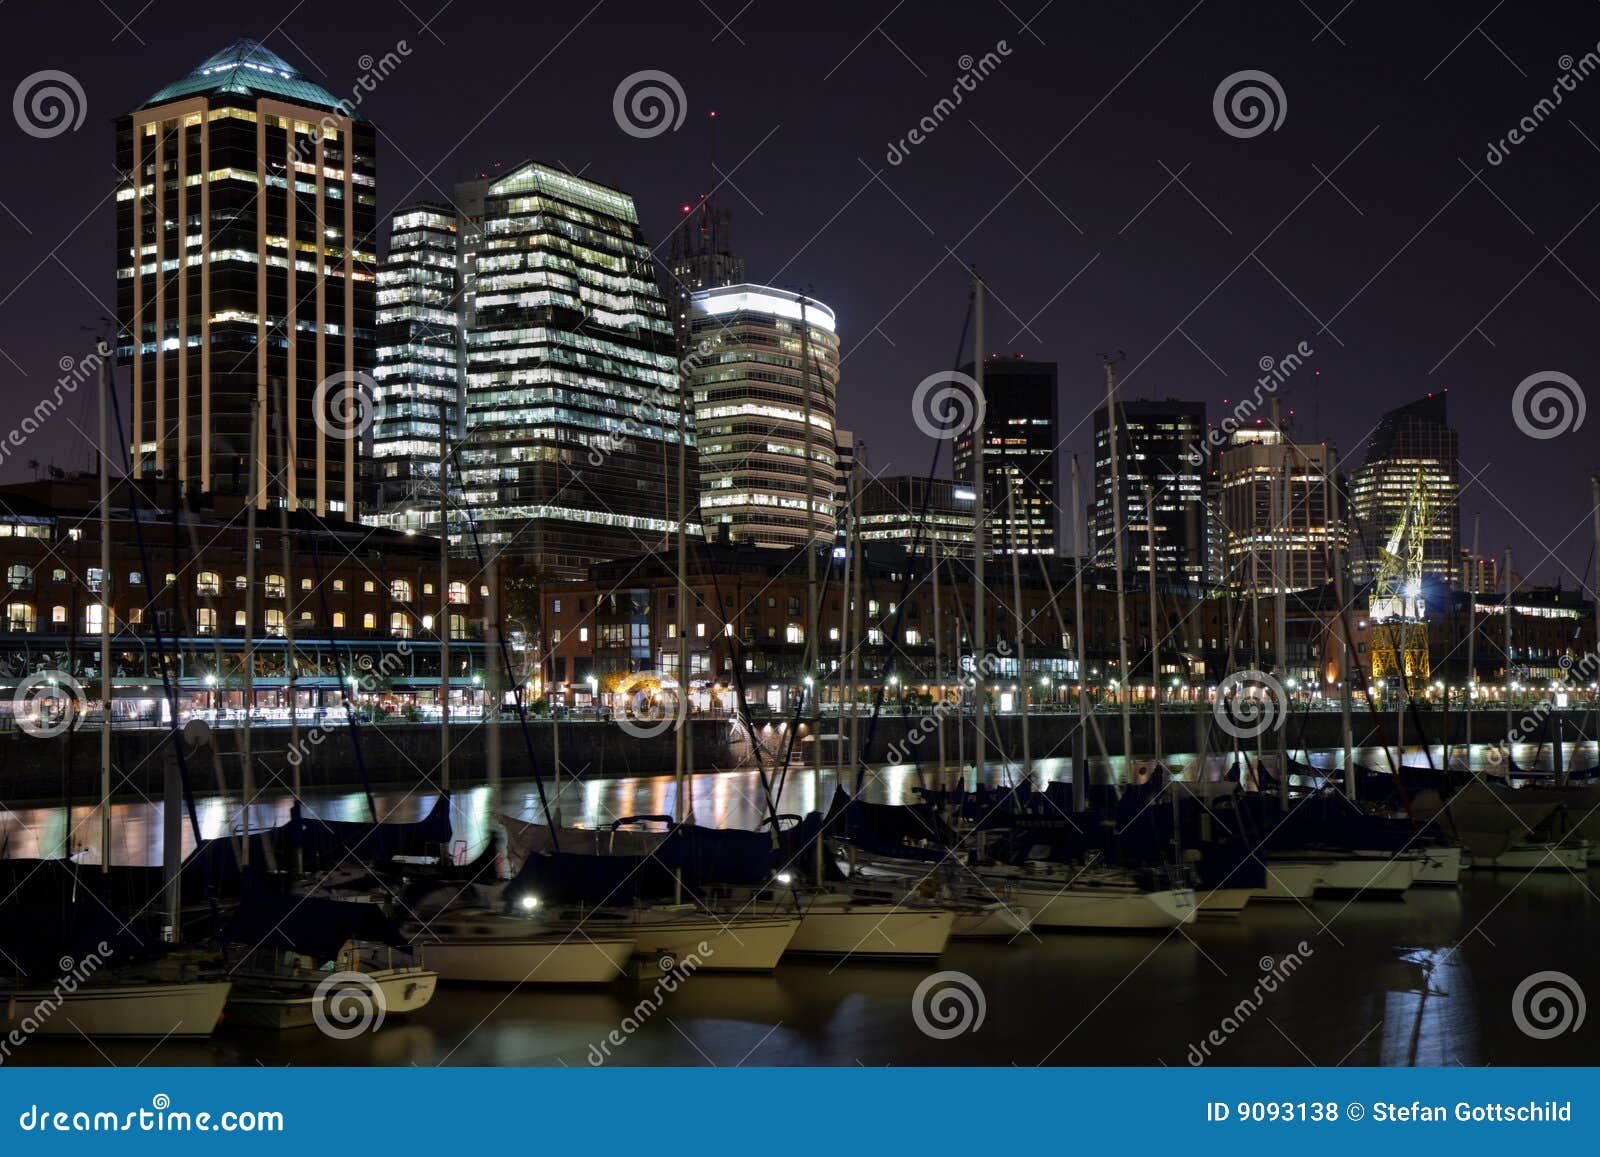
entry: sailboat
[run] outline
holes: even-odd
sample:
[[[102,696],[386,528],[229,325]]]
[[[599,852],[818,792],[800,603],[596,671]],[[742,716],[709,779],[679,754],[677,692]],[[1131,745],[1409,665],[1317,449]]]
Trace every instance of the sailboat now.
[[[45,1036],[189,1038],[210,1036],[220,1020],[231,982],[202,976],[198,962],[145,940],[113,914],[113,897],[102,896],[112,872],[112,710],[114,697],[111,634],[113,625],[110,508],[110,411],[114,403],[110,370],[113,349],[103,340],[96,349],[99,369],[100,650],[100,861],[98,872],[66,860],[29,864],[12,861],[7,867],[26,872],[8,892],[6,929],[0,931],[17,974],[0,984],[4,1029]],[[153,636],[166,687],[171,723],[171,742],[183,777],[195,839],[200,839],[177,729],[177,716],[160,631]],[[167,913],[177,913],[181,848],[177,839],[167,839],[162,852],[168,886]],[[145,550],[137,510],[138,499],[130,469],[124,476],[141,553]]]
[[[311,897],[254,893],[246,896],[223,932],[226,941],[248,944],[251,948],[228,970],[234,984],[225,1008],[230,1022],[282,1031],[341,1021],[341,1001],[352,1000],[385,1017],[418,1011],[432,1001],[438,974],[414,963],[395,963],[394,950],[406,948],[406,939],[377,905]]]

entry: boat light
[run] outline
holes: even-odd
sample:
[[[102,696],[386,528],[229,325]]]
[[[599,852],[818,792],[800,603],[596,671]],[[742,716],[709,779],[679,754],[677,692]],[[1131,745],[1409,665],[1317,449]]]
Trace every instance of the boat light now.
[[[791,873],[787,872],[781,872],[776,875],[775,879],[778,884],[785,886],[790,885],[793,881],[793,877]]]
[[[539,899],[536,895],[530,894],[525,894],[520,899],[520,906],[526,911],[531,911],[537,909],[540,903]]]

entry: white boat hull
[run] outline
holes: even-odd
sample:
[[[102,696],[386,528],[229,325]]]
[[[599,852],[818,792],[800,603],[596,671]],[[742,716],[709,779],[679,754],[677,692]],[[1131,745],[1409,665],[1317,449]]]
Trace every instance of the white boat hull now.
[[[1269,860],[1267,866],[1267,877],[1265,887],[1253,890],[1253,898],[1276,901],[1310,900],[1326,878],[1327,868],[1325,861],[1309,860]]]
[[[637,910],[595,910],[576,918],[551,920],[550,930],[597,937],[611,935],[631,937],[636,943],[632,954],[666,971],[692,958],[694,971],[769,971],[774,968],[796,934],[801,919],[793,915],[712,917],[691,910],[649,909]]]
[[[1534,845],[1514,845],[1493,857],[1473,856],[1471,866],[1475,869],[1501,869],[1525,871],[1567,871],[1584,872],[1588,866],[1589,854],[1588,845],[1580,843],[1557,845],[1540,844]]]
[[[1146,892],[1132,889],[1073,887],[1053,889],[1046,886],[1016,887],[1012,901],[1028,915],[1031,926],[1036,929],[1117,930],[1168,929],[1194,921],[1198,912],[1195,893],[1187,888]]]
[[[235,986],[226,1003],[226,1015],[230,1023],[283,1031],[308,1027],[317,1023],[316,1010],[321,1004],[330,1024],[340,1022],[333,1004],[341,991],[357,991],[355,984],[349,990],[337,989],[319,998],[316,993],[320,980],[310,978],[298,983],[289,978],[265,976],[258,979],[246,974],[236,976]],[[434,971],[416,968],[399,968],[363,973],[378,991],[377,1002],[385,1017],[418,1011],[428,1005],[434,995],[439,977]]]
[[[1414,881],[1414,886],[1447,887],[1459,886],[1463,860],[1461,846],[1430,846],[1422,849],[1424,858]]]
[[[1219,888],[1208,890],[1201,888],[1196,890],[1196,898],[1199,914],[1207,916],[1232,917],[1240,915],[1257,890],[1252,888]]]
[[[948,909],[891,904],[832,903],[820,901],[809,904],[788,950],[793,954],[828,955],[876,958],[932,958],[942,954],[955,926],[956,914]]]
[[[1375,898],[1400,896],[1414,883],[1422,862],[1421,854],[1414,853],[1396,854],[1381,852],[1357,853],[1329,860],[1324,880],[1317,888],[1319,894],[1359,895]]]
[[[552,934],[519,938],[475,939],[461,938],[421,944],[416,950],[424,965],[445,981],[490,984],[589,985],[609,983],[626,975],[626,966],[636,943],[630,938]]]
[[[226,980],[179,983],[147,983],[87,985],[70,994],[62,993],[60,1006],[43,1016],[35,1015],[42,1001],[54,1004],[57,995],[53,987],[21,987],[0,989],[0,1005],[5,1029],[23,1031],[24,1020],[34,1023],[28,1035],[53,1036],[195,1038],[211,1036],[221,1017],[232,984]]]
[[[1027,917],[1009,904],[997,903],[970,909],[956,907],[950,937],[963,940],[1000,939],[1011,940],[1027,929]]]

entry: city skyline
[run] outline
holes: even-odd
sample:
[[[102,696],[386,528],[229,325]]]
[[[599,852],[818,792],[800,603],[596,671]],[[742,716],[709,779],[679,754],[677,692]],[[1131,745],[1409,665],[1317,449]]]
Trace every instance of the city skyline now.
[[[873,445],[873,470],[924,473],[928,444],[901,419],[916,381],[949,365],[967,294],[962,262],[978,264],[992,290],[988,352],[1018,352],[1060,364],[1063,450],[1085,452],[1100,378],[1099,350],[1123,349],[1123,399],[1174,395],[1219,404],[1250,394],[1259,360],[1308,344],[1319,378],[1289,380],[1280,392],[1306,440],[1333,440],[1344,464],[1360,462],[1369,426],[1394,401],[1450,388],[1463,452],[1462,519],[1481,511],[1485,554],[1510,544],[1530,581],[1583,579],[1590,458],[1579,431],[1551,441],[1523,437],[1505,421],[1516,384],[1546,369],[1591,381],[1594,358],[1580,340],[1595,305],[1580,240],[1594,226],[1576,181],[1548,182],[1552,167],[1581,176],[1597,164],[1595,96],[1580,87],[1550,126],[1493,164],[1482,151],[1538,97],[1538,66],[1554,43],[1584,52],[1593,19],[1575,3],[1542,13],[1540,23],[1453,35],[1448,10],[1423,33],[1354,10],[1338,19],[1339,40],[1360,41],[1384,74],[1412,55],[1428,64],[1403,72],[1418,109],[1339,74],[1338,43],[1304,13],[1274,13],[1238,30],[1210,12],[1173,4],[1132,23],[1107,12],[1045,13],[1026,28],[997,9],[998,66],[956,112],[895,160],[883,152],[940,99],[953,55],[991,51],[939,13],[896,17],[794,45],[803,65],[756,61],[745,48],[777,33],[759,8],[722,29],[711,14],[644,24],[603,85],[588,81],[570,116],[529,125],[519,116],[555,91],[574,91],[581,52],[518,62],[500,45],[468,64],[452,31],[406,19],[380,31],[354,14],[320,14],[313,37],[304,11],[248,21],[205,13],[144,46],[116,27],[77,54],[88,120],[76,131],[45,139],[16,134],[17,155],[35,171],[93,173],[106,150],[105,120],[242,35],[254,35],[378,126],[379,232],[401,202],[449,195],[455,178],[523,157],[553,158],[636,197],[647,242],[662,260],[683,207],[704,192],[714,163],[751,281],[804,285],[837,309],[845,340],[839,422]],[[103,228],[111,213],[88,178],[81,204],[25,186],[6,198],[19,291],[0,308],[13,388],[39,391],[109,298]],[[1244,139],[1219,129],[1210,98],[1226,73],[1289,55],[1278,68],[1289,110],[1279,129]],[[873,83],[870,114],[820,160],[802,100],[753,79],[771,68],[805,70],[821,99]],[[608,96],[629,75],[653,66],[672,75],[685,94],[679,128],[649,137],[621,129]],[[1130,46],[1126,58],[1079,57],[1083,119],[1045,124],[1031,101],[1078,29]],[[61,422],[0,467],[0,478],[26,478],[28,460],[86,466],[88,446]],[[625,12],[578,22],[511,18],[585,45],[616,42]],[[1436,155],[1417,156],[1405,121],[1424,115],[1452,126]],[[448,75],[461,117],[437,115],[439,77]],[[1472,228],[1480,243],[1469,259],[1448,241]],[[886,87],[874,75],[897,63],[905,74]],[[715,108],[720,134],[713,155],[706,115]],[[1525,478],[1538,480],[1540,502],[1523,502]],[[58,14],[36,13],[42,43]],[[716,52],[689,51],[710,36]]]

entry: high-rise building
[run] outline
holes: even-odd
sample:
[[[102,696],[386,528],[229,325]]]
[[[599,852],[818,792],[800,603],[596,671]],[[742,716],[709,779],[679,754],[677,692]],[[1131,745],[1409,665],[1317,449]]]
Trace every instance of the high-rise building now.
[[[1203,466],[1196,462],[1195,448],[1202,444],[1206,434],[1205,403],[1174,399],[1156,400],[1141,399],[1116,402],[1116,455],[1122,517],[1124,560],[1130,574],[1150,571],[1147,524],[1154,520],[1155,563],[1158,574],[1169,581],[1202,584],[1208,577],[1206,480]],[[1113,558],[1114,519],[1110,430],[1107,409],[1103,404],[1094,414],[1095,495],[1093,548],[1096,560],[1103,565]],[[1151,488],[1153,509],[1147,513],[1143,490]]]
[[[460,447],[462,503],[474,512],[479,542],[527,557],[543,575],[577,577],[594,563],[656,550],[674,529],[679,407],[688,397],[677,371],[676,340],[632,198],[616,189],[532,161],[457,186],[462,312],[466,334],[465,418]]]
[[[362,406],[355,402],[373,362],[375,253],[365,249],[376,222],[374,128],[278,56],[253,41],[239,40],[164,88],[117,122],[117,282],[120,361],[131,366],[131,442],[136,474],[173,480],[188,491],[251,493],[250,462],[257,464],[254,488],[261,504],[282,499],[323,516],[356,516]],[[280,428],[293,469],[276,470]]]
[[[1335,577],[1329,570],[1330,542],[1337,541],[1339,523],[1337,487],[1329,484],[1327,446],[1292,442],[1287,433],[1274,430],[1267,436],[1243,440],[1222,449],[1218,456],[1221,495],[1218,528],[1226,559],[1225,584],[1262,593],[1307,590],[1325,585]]]
[[[385,508],[415,507],[436,484],[441,423],[452,444],[461,432],[463,379],[458,308],[458,230],[455,208],[441,203],[419,202],[398,210],[391,220],[388,249],[377,274],[377,314],[378,342],[373,376],[376,382],[372,453],[380,505]]]
[[[850,492],[850,487],[855,465],[856,445],[854,432],[835,426],[835,444],[836,464],[835,503],[842,523]]]
[[[1381,554],[1397,531],[1421,537],[1423,575],[1449,585],[1459,580],[1459,473],[1457,432],[1448,425],[1445,393],[1434,393],[1383,414],[1369,442],[1363,463],[1351,473],[1350,488],[1353,546],[1352,568],[1357,581],[1369,581],[1377,575]]]
[[[797,547],[809,540],[833,541],[836,524],[837,449],[835,420],[840,350],[833,312],[821,302],[782,289],[742,284],[695,292],[691,332],[701,514],[709,534],[720,523],[731,541],[778,547]],[[806,433],[805,414],[809,403],[810,427]],[[811,460],[809,497],[806,461]],[[802,310],[807,334],[802,343]]]
[[[975,520],[975,493],[968,485],[950,480],[920,476],[882,476],[866,480],[861,497],[861,536],[864,541],[899,543],[908,554],[929,555],[931,542],[937,541],[941,558],[969,558],[973,557]]]
[[[710,194],[698,205],[683,205],[683,218],[672,234],[663,290],[672,306],[673,321],[681,352],[687,354],[692,347],[692,297],[699,291],[742,284],[746,280],[744,259],[731,252],[729,212],[718,205]]]
[[[995,355],[985,360],[983,369],[984,407],[985,542],[991,554],[1057,554],[1059,433],[1056,364]],[[974,431],[971,427],[956,437],[953,450],[954,476],[969,487],[976,487]],[[961,372],[974,376],[975,365],[967,364]],[[1013,524],[1010,498],[1015,488]]]

